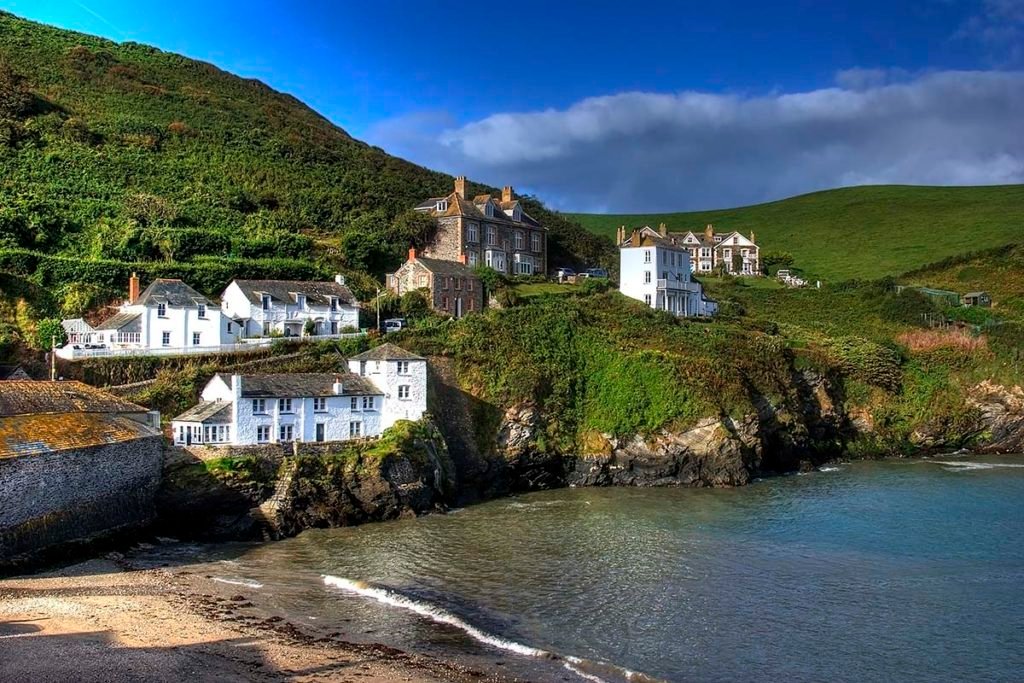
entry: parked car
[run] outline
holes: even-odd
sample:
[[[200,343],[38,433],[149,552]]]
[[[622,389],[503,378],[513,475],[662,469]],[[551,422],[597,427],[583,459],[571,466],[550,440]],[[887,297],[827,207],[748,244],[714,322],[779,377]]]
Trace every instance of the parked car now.
[[[576,272],[571,268],[564,267],[560,268],[556,271],[556,277],[559,282],[563,282],[575,276],[576,276]]]
[[[407,320],[404,318],[394,318],[390,319],[383,320],[383,332],[387,334],[392,332],[396,332],[408,326]]]
[[[609,276],[607,270],[602,268],[591,268],[586,271],[584,275],[587,277],[599,278],[603,278],[607,279]]]

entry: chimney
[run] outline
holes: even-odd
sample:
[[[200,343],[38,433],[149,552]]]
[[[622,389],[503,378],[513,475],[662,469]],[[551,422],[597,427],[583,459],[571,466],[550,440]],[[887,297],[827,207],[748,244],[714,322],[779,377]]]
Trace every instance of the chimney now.
[[[134,271],[129,279],[128,298],[128,304],[135,304],[139,298],[140,292],[140,281],[136,273]]]
[[[617,229],[617,239],[619,246],[625,241],[626,237],[626,229],[624,224]]]
[[[333,385],[332,390],[335,395],[343,395],[343,384],[342,380],[340,376],[336,376]]]
[[[756,243],[754,231],[751,231],[750,236],[750,241]]]
[[[408,253],[408,260],[413,262],[416,261],[416,251],[415,247],[410,247]]]
[[[640,233],[641,232],[639,228],[634,228],[631,235],[631,243],[632,247],[641,246]]]
[[[667,234],[667,229],[666,224],[663,222],[659,224],[659,234],[664,238]]]
[[[345,286],[345,277],[341,274],[335,274],[334,279],[337,284]]]
[[[705,231],[705,236],[710,239],[714,237],[714,232],[713,225],[711,224],[707,224]]]
[[[454,185],[456,194],[461,198],[466,199],[466,176],[457,176],[455,179],[455,183]]]
[[[513,190],[512,186],[504,186],[502,192],[502,202],[511,202],[512,200]]]
[[[461,264],[466,265],[468,264],[468,259],[467,255],[465,253],[461,254],[460,253],[458,260]]]

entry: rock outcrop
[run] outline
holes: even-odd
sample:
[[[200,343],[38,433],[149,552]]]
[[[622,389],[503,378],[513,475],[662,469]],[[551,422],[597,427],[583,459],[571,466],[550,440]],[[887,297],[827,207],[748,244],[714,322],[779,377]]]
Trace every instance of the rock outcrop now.
[[[1024,390],[1019,385],[1011,388],[983,381],[971,389],[967,400],[978,412],[983,431],[979,438],[977,449],[984,452],[995,453],[1024,453]]]

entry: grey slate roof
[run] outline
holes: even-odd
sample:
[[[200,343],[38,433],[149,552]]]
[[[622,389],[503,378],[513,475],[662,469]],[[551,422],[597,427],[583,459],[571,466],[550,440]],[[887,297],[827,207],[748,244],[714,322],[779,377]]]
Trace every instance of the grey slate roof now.
[[[308,303],[326,305],[330,305],[330,297],[337,297],[341,303],[354,303],[356,299],[349,288],[334,281],[296,281],[274,280],[236,280],[234,281],[252,303],[257,305],[261,304],[261,295],[266,294],[275,300],[295,303],[294,293],[300,293],[306,295]]]
[[[399,347],[391,343],[385,343],[353,357],[350,360],[363,361],[402,360],[417,360],[424,361],[424,358]]]
[[[141,305],[154,305],[158,303],[165,303],[174,307],[194,306],[198,304],[211,305],[210,299],[202,295],[179,279],[156,279],[144,290],[135,303]]]
[[[454,192],[445,197],[436,197],[427,199],[416,206],[415,210],[427,211],[435,217],[460,215],[480,220],[496,222],[502,222],[512,225],[526,225],[531,227],[542,228],[541,224],[523,210],[521,212],[521,222],[516,222],[500,209],[513,208],[515,202],[504,203],[488,195],[479,195],[472,200],[463,198]],[[479,207],[484,205],[489,197],[493,200],[498,209],[492,217],[487,217]],[[448,210],[441,212],[436,211],[436,203],[442,200],[448,200]],[[477,200],[480,200],[480,205],[476,204]]]
[[[427,270],[436,275],[452,276],[470,278],[476,278],[476,276],[471,268],[466,265],[459,262],[416,256],[416,262],[421,263]]]
[[[139,318],[142,314],[127,312],[122,312],[114,315],[99,325],[95,330],[117,330],[129,324]]]
[[[343,386],[342,395],[346,396],[359,395],[384,395],[368,380],[354,373],[343,372],[341,373],[301,373],[279,374],[245,375],[241,377],[241,395],[245,398],[299,398],[336,396],[334,389],[335,379],[340,378]],[[230,387],[231,381],[230,376],[221,376]]]
[[[48,413],[146,413],[147,409],[98,389],[77,381],[47,381],[12,380],[0,382],[0,417]]]
[[[0,380],[30,380],[32,379],[23,368],[21,365],[13,364],[0,365]]]
[[[203,401],[174,418],[174,421],[201,422],[212,424],[223,424],[231,422],[231,406],[230,402],[217,400],[218,401]]]

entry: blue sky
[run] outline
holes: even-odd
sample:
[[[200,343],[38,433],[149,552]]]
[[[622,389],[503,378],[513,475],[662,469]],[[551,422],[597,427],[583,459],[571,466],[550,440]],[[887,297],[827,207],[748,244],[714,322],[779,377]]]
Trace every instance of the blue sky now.
[[[475,5],[463,2],[197,2],[152,3],[105,0],[0,0],[0,6],[21,16],[122,41],[131,39],[197,58],[295,95],[356,136],[421,164],[501,185],[512,183],[568,210],[657,210],[699,208],[759,201],[827,186],[863,182],[1024,182],[1023,130],[1006,113],[1018,103],[1024,34],[1024,0],[934,0],[823,2],[614,3],[524,2]],[[960,140],[956,153],[938,157],[927,149],[951,135]],[[925,116],[929,133],[887,152],[885,148],[919,127]],[[933,104],[952,98],[956,111],[920,109],[921,98]],[[978,120],[963,121],[961,108],[983,108]],[[873,125],[887,144],[869,142]],[[993,126],[1005,128],[1001,137],[981,134]],[[864,145],[877,148],[864,159]]]

